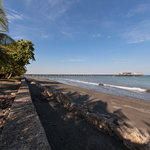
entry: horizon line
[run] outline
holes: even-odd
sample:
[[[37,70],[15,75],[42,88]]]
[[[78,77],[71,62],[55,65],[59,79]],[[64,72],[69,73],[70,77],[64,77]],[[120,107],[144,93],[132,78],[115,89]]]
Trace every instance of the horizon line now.
[[[120,75],[116,73],[106,73],[108,74],[102,73],[28,73],[23,75]],[[148,75],[150,75],[150,74],[143,74],[143,76]]]

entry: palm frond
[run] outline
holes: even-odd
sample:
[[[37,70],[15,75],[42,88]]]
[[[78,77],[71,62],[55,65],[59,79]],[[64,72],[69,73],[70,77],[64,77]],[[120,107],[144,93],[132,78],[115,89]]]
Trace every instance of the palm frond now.
[[[3,45],[14,43],[15,43],[15,40],[13,39],[9,36],[3,33],[0,33],[0,44]]]
[[[5,13],[2,0],[0,0],[0,26],[6,31],[8,31],[8,22],[7,17]]]

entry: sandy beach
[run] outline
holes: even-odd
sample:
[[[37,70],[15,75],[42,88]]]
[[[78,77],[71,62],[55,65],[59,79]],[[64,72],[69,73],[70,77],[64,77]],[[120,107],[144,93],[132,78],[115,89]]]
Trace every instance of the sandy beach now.
[[[47,79],[31,78],[33,79],[29,79],[29,86],[31,94],[32,99],[43,126],[46,132],[48,140],[53,149],[69,149],[74,145],[76,145],[74,149],[91,149],[91,147],[84,145],[89,145],[91,142],[94,146],[94,148],[98,150],[99,148],[104,149],[119,149],[129,149],[120,141],[118,141],[118,138],[114,136],[110,136],[104,133],[99,132],[96,128],[94,128],[79,117],[74,116],[74,113],[66,111],[55,99],[50,99],[46,96],[43,96],[44,91],[39,88],[35,83],[35,82],[39,84],[43,89],[45,88],[49,91],[54,91],[62,93],[71,99],[72,102],[79,106],[85,107],[92,111],[93,113],[103,115],[108,115],[113,117],[116,113],[120,118],[126,122],[130,122],[132,127],[129,126],[129,128],[135,127],[141,131],[146,131],[148,135],[150,132],[150,110],[150,103],[143,101],[135,99],[131,99],[124,97],[106,94],[92,90],[85,89],[60,83],[55,81],[51,81]],[[109,141],[108,146],[106,143]],[[65,146],[63,145],[65,142]]]
[[[150,58],[149,60],[150,52],[150,1],[146,0],[137,1],[103,0],[46,0],[44,3],[37,0],[6,0],[0,0],[0,149],[15,150],[15,149],[24,150],[32,149],[53,150],[150,150]]]
[[[34,84],[30,83],[28,83],[32,99],[41,122],[43,126],[48,140],[53,150],[101,150],[128,150],[128,149],[123,143],[119,142],[116,138],[100,132],[95,128],[88,124],[82,119],[81,118],[74,115],[74,113],[69,112],[63,108],[61,106],[55,99],[50,101],[43,95],[43,90],[42,90]],[[56,84],[60,84],[58,83],[57,83],[45,80],[38,80],[39,82],[46,83],[45,87],[46,86],[48,86],[48,83],[51,88],[54,83]]]
[[[124,116],[125,118],[130,120],[134,125],[135,126],[140,129],[144,129],[150,132],[150,102],[134,99],[113,95],[111,95],[99,92],[92,90],[84,89],[79,87],[63,84],[57,82],[44,79],[37,79],[41,84],[41,85],[46,87],[50,89],[54,88],[55,89],[64,93],[70,97],[75,103],[79,103],[79,104],[88,106],[91,109],[97,112],[106,114],[108,113],[112,113],[115,111],[119,111],[124,114]]]

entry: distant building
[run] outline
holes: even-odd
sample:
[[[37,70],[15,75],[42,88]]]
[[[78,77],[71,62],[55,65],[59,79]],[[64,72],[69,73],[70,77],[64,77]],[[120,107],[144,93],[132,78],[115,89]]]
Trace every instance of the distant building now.
[[[140,73],[136,73],[128,72],[119,72],[119,74],[117,75],[122,76],[143,76],[145,74]]]
[[[132,75],[132,73],[130,72],[120,72],[119,75]]]

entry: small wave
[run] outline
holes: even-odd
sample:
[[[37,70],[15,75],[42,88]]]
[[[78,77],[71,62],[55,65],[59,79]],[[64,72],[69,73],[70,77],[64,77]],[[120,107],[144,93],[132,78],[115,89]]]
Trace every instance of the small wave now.
[[[112,87],[121,89],[128,90],[136,92],[147,92],[147,90],[145,89],[140,88],[136,87],[127,87],[121,86],[111,85],[107,84],[109,85],[104,84],[105,87]]]
[[[100,86],[109,87],[122,89],[136,92],[146,92],[150,93],[150,90],[140,88],[136,87],[130,87],[120,86],[107,84],[97,83],[95,83],[83,81],[70,79],[64,79],[72,82],[85,83],[83,84],[93,85]]]
[[[83,83],[85,84],[96,85],[98,86],[100,84],[96,83],[88,82],[78,80],[68,79],[64,79],[66,80],[74,82]]]

